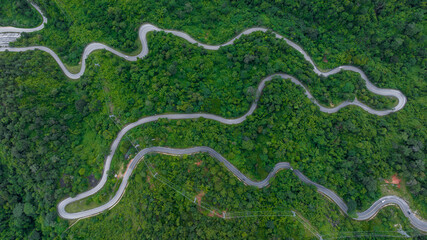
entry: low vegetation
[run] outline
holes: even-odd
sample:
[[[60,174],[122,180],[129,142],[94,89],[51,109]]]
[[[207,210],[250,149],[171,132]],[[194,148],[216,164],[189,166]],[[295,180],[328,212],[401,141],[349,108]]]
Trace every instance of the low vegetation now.
[[[113,210],[78,223],[68,230],[69,223],[57,216],[56,205],[60,200],[88,189],[93,178],[100,180],[105,157],[111,143],[122,126],[144,116],[172,112],[209,112],[229,118],[243,115],[253,101],[254,91],[261,79],[275,72],[286,72],[300,79],[321,103],[328,106],[356,98],[377,109],[394,107],[394,99],[373,95],[365,89],[363,82],[357,74],[343,72],[328,78],[319,78],[298,53],[269,33],[253,33],[218,51],[208,51],[166,33],[150,33],[148,41],[151,53],[144,59],[131,63],[102,50],[89,56],[86,73],[78,80],[67,79],[51,56],[39,51],[20,53],[0,52],[0,59],[0,237],[5,239],[73,238],[126,238],[162,238],[178,236],[203,237],[265,238],[276,236],[309,237],[313,236],[300,223],[289,217],[250,218],[227,220],[212,217],[161,184],[146,181],[146,171],[140,163],[123,199]],[[42,45],[50,47],[70,66],[78,65],[83,48],[90,42],[100,41],[126,52],[138,50],[137,29],[143,22],[150,22],[160,27],[183,30],[203,42],[221,43],[248,27],[263,25],[288,37],[304,47],[322,69],[330,69],[342,64],[352,64],[361,67],[378,87],[399,89],[408,97],[408,103],[401,111],[382,117],[372,115],[357,107],[348,107],[334,114],[322,113],[303,93],[301,88],[286,80],[276,79],[268,83],[255,113],[239,126],[226,126],[205,119],[168,121],[162,120],[132,130],[128,135],[142,146],[189,147],[203,145],[210,146],[222,154],[246,174],[256,179],[262,179],[275,163],[287,160],[313,180],[337,192],[349,205],[351,212],[364,209],[382,195],[379,185],[396,173],[405,181],[407,192],[420,213],[427,212],[425,182],[426,97],[425,64],[426,57],[424,8],[417,2],[351,2],[347,1],[300,3],[293,1],[225,1],[219,2],[197,1],[192,2],[168,1],[102,1],[80,4],[73,0],[63,1],[37,0],[49,20],[43,31],[24,35],[15,45]],[[348,231],[396,231],[396,223],[408,230],[408,222],[397,208],[387,207],[373,221],[357,223],[342,215],[335,205],[285,171],[279,174],[270,188],[259,190],[244,186],[237,180],[234,186],[227,184],[233,179],[227,171],[207,156],[189,156],[187,160],[201,160],[222,175],[224,180],[202,182],[206,189],[198,184],[190,185],[195,194],[206,191],[203,201],[221,209],[240,209],[235,204],[242,197],[246,198],[242,211],[252,204],[254,210],[262,210],[256,202],[273,201],[262,208],[272,209],[280,205],[286,210],[296,210],[320,232],[341,235]],[[124,140],[113,162],[113,169],[118,172],[131,145]],[[185,163],[182,159],[163,156],[151,156],[169,173],[166,162]],[[171,170],[183,175],[179,186],[185,188],[187,182],[197,179],[194,175],[185,176],[188,166]],[[101,205],[110,195],[115,183],[108,181],[103,199],[96,196],[90,201]],[[232,191],[243,191],[242,196],[228,197]],[[0,15],[6,19],[12,24],[15,15]],[[216,192],[214,182],[223,187]],[[111,113],[117,116],[116,123],[110,117]],[[1,9],[11,3],[0,3]],[[31,22],[41,22],[34,17]]]

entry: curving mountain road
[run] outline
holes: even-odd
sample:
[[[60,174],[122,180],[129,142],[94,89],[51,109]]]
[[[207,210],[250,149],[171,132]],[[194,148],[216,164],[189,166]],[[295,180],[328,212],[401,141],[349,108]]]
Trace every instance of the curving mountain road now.
[[[130,176],[137,165],[146,154],[153,153],[159,153],[175,155],[185,155],[203,152],[209,153],[213,157],[223,164],[241,181],[247,185],[254,186],[260,188],[268,186],[271,178],[279,171],[283,169],[291,169],[298,178],[305,183],[316,187],[318,191],[325,195],[335,202],[344,213],[347,213],[348,208],[344,201],[332,191],[321,185],[313,182],[304,175],[299,170],[293,170],[291,166],[288,162],[281,162],[275,165],[273,169],[264,180],[257,182],[248,178],[226,159],[212,148],[203,146],[183,149],[168,148],[166,147],[154,147],[146,148],[139,152],[132,161],[125,173],[120,186],[114,197],[104,205],[88,210],[75,213],[69,213],[64,208],[69,204],[87,197],[95,193],[101,189],[105,183],[107,179],[106,173],[109,169],[111,161],[107,162],[104,168],[104,173],[100,183],[94,188],[86,192],[80,194],[73,198],[68,198],[62,201],[58,205],[58,212],[61,217],[67,219],[77,219],[89,217],[100,213],[113,207],[117,204],[124,192]],[[401,198],[394,196],[385,196],[376,201],[370,208],[363,212],[357,213],[355,220],[368,220],[374,217],[380,209],[389,205],[394,204],[399,206],[412,225],[423,232],[427,232],[427,223],[417,218],[411,211],[407,203]]]
[[[121,140],[127,132],[135,127],[164,118],[171,120],[204,118],[214,120],[226,124],[238,124],[243,122],[247,116],[251,115],[256,108],[266,81],[270,81],[273,76],[270,76],[262,81],[258,87],[257,92],[257,96],[249,111],[239,118],[231,119],[224,118],[216,115],[203,113],[187,114],[165,114],[150,116],[142,118],[137,121],[126,126],[121,130],[111,146],[111,152],[107,157],[105,163],[102,177],[97,186],[72,198],[67,198],[58,204],[58,212],[61,217],[67,219],[76,219],[88,217],[98,214],[113,207],[117,204],[124,192],[133,170],[139,162],[146,154],[155,152],[164,154],[181,155],[192,154],[200,152],[206,152],[222,163],[241,181],[248,185],[260,188],[266,187],[273,176],[282,169],[291,169],[298,178],[305,183],[316,187],[319,192],[325,195],[335,202],[344,213],[347,213],[348,208],[344,201],[335,193],[329,189],[312,181],[298,170],[293,170],[288,162],[284,162],[278,163],[264,180],[257,182],[248,178],[226,159],[216,151],[208,147],[203,146],[184,149],[178,149],[163,147],[152,147],[141,150],[135,157],[130,164],[128,169],[125,173],[120,186],[113,198],[104,205],[88,210],[75,213],[70,213],[65,210],[66,206],[71,203],[83,199],[92,195],[99,191],[105,184],[108,178],[108,174],[113,157],[118,146]],[[377,201],[367,210],[358,214],[356,220],[367,220],[374,217],[380,209],[388,205],[393,204],[398,205],[409,220],[413,226],[424,232],[427,232],[427,223],[417,218],[411,211],[408,204],[401,198],[394,196],[388,196],[382,198]]]
[[[179,31],[171,30],[163,30],[151,24],[143,24],[139,30],[139,38],[141,42],[142,48],[141,52],[137,55],[133,56],[127,55],[101,43],[90,43],[84,50],[81,62],[81,67],[79,73],[72,73],[68,70],[55,52],[48,48],[43,46],[19,47],[0,47],[0,51],[21,52],[25,51],[38,50],[44,51],[50,54],[55,60],[66,75],[72,79],[78,79],[84,74],[86,67],[86,59],[93,51],[102,50],[106,50],[129,61],[135,61],[140,58],[144,58],[148,54],[147,33],[153,31],[163,31],[185,39],[186,40],[208,50],[217,50],[221,47],[233,44],[235,40],[245,35],[258,31],[265,32],[269,30],[265,28],[251,28],[244,31],[224,44],[218,45],[209,45],[201,43],[197,41],[187,34]],[[307,61],[314,67],[313,71],[320,76],[328,77],[341,71],[341,70],[359,73],[362,78],[365,81],[367,89],[375,94],[385,96],[391,96],[398,99],[398,104],[391,110],[375,110],[355,99],[354,101],[346,101],[333,108],[329,108],[322,106],[316,101],[314,99],[314,103],[319,106],[321,111],[331,113],[337,112],[342,108],[349,105],[353,105],[358,106],[370,113],[382,116],[402,109],[406,103],[407,99],[399,90],[389,89],[382,89],[377,87],[371,83],[364,72],[359,68],[352,66],[341,66],[333,69],[327,72],[323,72],[319,70],[310,57],[300,46],[288,39],[276,33],[275,32],[275,37],[285,40],[287,44],[302,54]],[[285,76],[294,82],[304,87],[311,100],[313,98],[300,81],[290,75],[284,74],[274,74]]]
[[[297,170],[293,170],[288,162],[277,163],[274,168],[264,180],[257,182],[248,178],[226,159],[213,149],[203,146],[184,149],[178,149],[163,147],[153,147],[144,149],[137,154],[126,171],[119,189],[111,200],[104,205],[88,210],[75,213],[69,213],[64,209],[68,204],[90,196],[101,190],[107,180],[112,159],[123,136],[133,128],[146,123],[156,121],[161,118],[174,119],[187,119],[204,118],[218,121],[224,124],[238,124],[242,122],[253,113],[266,82],[275,77],[280,77],[284,79],[289,79],[296,84],[303,87],[307,96],[324,112],[333,113],[348,105],[356,105],[370,113],[381,116],[400,110],[405,106],[407,99],[400,91],[391,89],[381,89],[372,84],[362,70],[353,66],[341,66],[326,72],[320,71],[306,52],[294,42],[274,32],[276,37],[284,40],[293,48],[301,53],[304,57],[313,67],[313,71],[319,75],[327,77],[343,70],[357,72],[365,80],[368,90],[379,95],[396,97],[399,103],[391,110],[375,110],[356,100],[349,102],[344,102],[335,108],[327,108],[319,104],[301,82],[292,76],[282,73],[274,74],[263,79],[258,86],[256,97],[248,112],[239,118],[227,119],[216,115],[203,113],[187,114],[165,114],[145,117],[124,127],[119,133],[111,146],[111,151],[106,160],[101,180],[95,187],[72,198],[67,198],[58,204],[58,212],[61,217],[67,219],[79,219],[95,215],[113,207],[118,203],[124,192],[133,170],[144,155],[154,152],[159,153],[179,155],[192,154],[200,152],[206,152],[221,162],[240,180],[248,185],[262,188],[268,185],[271,178],[282,169],[291,169],[300,180],[307,184],[314,185],[318,191],[327,196],[338,205],[343,212],[347,213],[348,207],[341,198],[332,191],[312,181]],[[41,50],[50,54],[57,62],[63,71],[69,78],[76,79],[83,75],[86,67],[86,58],[94,51],[104,49],[118,56],[130,61],[135,61],[139,58],[144,58],[148,53],[146,34],[151,31],[163,31],[183,38],[190,42],[209,50],[217,50],[221,47],[232,44],[237,39],[243,35],[258,31],[267,32],[267,28],[251,28],[244,31],[226,43],[219,45],[207,45],[197,41],[187,34],[179,31],[169,30],[163,30],[151,24],[143,24],[139,30],[139,36],[142,46],[141,52],[135,56],[129,56],[100,43],[92,43],[85,48],[82,58],[82,64],[79,73],[75,74],[69,72],[55,52],[46,47],[40,46],[14,48],[6,47],[0,47],[0,51],[22,52],[32,50]],[[398,205],[414,227],[427,233],[427,223],[417,218],[411,211],[407,203],[402,199],[395,196],[387,196],[378,200],[367,210],[358,214],[356,220],[367,220],[375,216],[380,209],[391,204]],[[43,28],[47,20],[38,7],[32,4],[43,17],[43,23],[38,27],[31,29],[27,29],[8,27],[0,27],[0,33],[16,33],[37,31]]]

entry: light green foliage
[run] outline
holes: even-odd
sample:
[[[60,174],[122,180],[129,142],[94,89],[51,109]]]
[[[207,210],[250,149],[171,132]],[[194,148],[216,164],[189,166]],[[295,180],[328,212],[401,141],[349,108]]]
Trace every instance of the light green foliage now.
[[[52,48],[68,64],[77,65],[84,47],[90,42],[99,41],[125,52],[138,52],[137,30],[142,23],[149,22],[164,28],[182,30],[205,43],[222,43],[246,28],[260,25],[269,28],[299,43],[322,69],[330,69],[343,64],[357,64],[378,87],[399,89],[408,97],[408,103],[401,111],[384,117],[373,116],[356,107],[348,107],[335,114],[323,114],[306,98],[301,89],[289,81],[276,79],[268,83],[255,113],[240,125],[228,126],[202,119],[170,121],[162,120],[135,129],[128,133],[130,139],[137,140],[141,147],[158,145],[175,147],[210,146],[222,154],[246,174],[255,179],[262,179],[278,161],[288,161],[313,180],[337,192],[351,207],[351,212],[363,210],[381,195],[378,185],[395,173],[405,180],[415,208],[422,217],[427,218],[425,180],[426,98],[425,65],[426,59],[424,10],[421,2],[319,1],[309,3],[292,1],[115,1],[50,1],[38,0],[49,21],[42,31],[24,35],[15,45],[44,45]],[[50,55],[38,51],[22,53],[0,53],[0,238],[4,239],[55,238],[66,230],[69,223],[57,217],[56,205],[60,199],[88,190],[90,177],[100,180],[105,157],[109,152],[109,146],[122,126],[145,116],[170,112],[208,112],[230,118],[242,115],[252,103],[257,85],[262,78],[276,72],[285,72],[301,80],[319,101],[327,106],[356,98],[375,108],[382,109],[394,107],[395,100],[370,94],[358,75],[346,71],[327,78],[317,77],[302,56],[269,33],[253,33],[218,51],[208,51],[166,33],[150,33],[148,37],[150,52],[146,58],[135,62],[128,62],[104,51],[93,53],[88,59],[86,71],[82,78],[74,81],[67,79]],[[250,238],[257,239],[278,237],[309,238],[313,236],[298,221],[285,217],[240,219],[229,221],[209,217],[189,201],[167,187],[149,181],[145,169],[138,167],[123,199],[113,210],[75,225],[70,232],[66,231],[62,237],[99,239],[170,238]],[[391,207],[382,210],[374,220],[357,223],[341,215],[336,206],[307,186],[303,185],[288,172],[280,173],[270,188],[258,190],[244,186],[210,158],[202,157],[203,164],[209,162],[213,175],[201,180],[190,171],[201,171],[192,162],[186,170],[183,159],[157,156],[159,166],[179,177],[180,187],[190,190],[210,190],[205,199],[208,203],[220,208],[261,210],[278,206],[297,210],[320,232],[341,236],[348,231],[391,231],[398,222],[406,229],[410,228],[400,211]],[[121,181],[110,178],[105,188],[87,202],[91,206],[106,202]],[[125,137],[114,159],[110,177],[119,170],[131,145]],[[3,22],[13,22],[15,15],[0,15]],[[117,115],[117,126],[108,116],[112,114]],[[1,10],[11,2],[1,2]],[[190,156],[185,161],[195,160]]]
[[[356,222],[342,215],[335,204],[328,202],[312,188],[302,183],[288,170],[280,171],[269,187],[261,190],[246,186],[240,182],[234,182],[235,176],[213,158],[203,153],[185,157],[175,157],[160,155],[147,155],[146,160],[155,165],[161,179],[174,183],[175,187],[192,198],[202,192],[201,203],[210,209],[208,210],[200,207],[151,176],[144,164],[140,164],[135,170],[122,201],[117,206],[107,213],[79,221],[68,233],[68,239],[82,238],[103,239],[137,239],[168,238],[239,239],[245,236],[250,239],[265,239],[276,238],[283,239],[291,236],[295,239],[315,239],[314,234],[301,223],[301,218],[292,216],[291,210],[296,211],[309,222],[309,226],[326,238],[349,236],[362,232],[375,233],[382,232],[382,235],[397,236],[395,224],[399,224],[411,235],[418,234],[409,228],[408,222],[399,209],[391,207],[385,208],[372,221]],[[210,214],[212,209],[221,213],[225,211],[229,217],[238,216],[251,216],[225,219]],[[261,209],[263,214],[280,216],[271,216],[253,217],[260,214]]]

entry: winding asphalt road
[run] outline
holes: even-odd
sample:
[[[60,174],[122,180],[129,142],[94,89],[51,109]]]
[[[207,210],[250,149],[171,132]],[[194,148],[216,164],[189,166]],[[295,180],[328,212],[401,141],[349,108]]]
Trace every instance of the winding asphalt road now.
[[[61,217],[67,219],[78,219],[93,216],[113,207],[118,203],[126,188],[128,180],[137,164],[146,154],[154,152],[158,153],[180,155],[192,154],[205,151],[222,163],[240,180],[248,185],[262,188],[268,185],[271,178],[282,169],[291,169],[300,180],[307,184],[314,185],[318,191],[327,196],[338,205],[343,212],[347,213],[348,207],[341,198],[332,191],[312,181],[299,171],[292,168],[288,162],[277,163],[274,168],[264,180],[257,182],[250,179],[243,174],[226,159],[213,149],[203,146],[184,149],[178,149],[163,147],[153,147],[144,149],[138,153],[125,173],[120,186],[114,197],[104,205],[88,210],[75,213],[69,213],[64,209],[68,204],[88,197],[99,191],[106,183],[112,159],[121,140],[126,133],[133,128],[146,123],[156,121],[161,118],[172,119],[189,119],[204,118],[218,121],[224,124],[238,124],[244,121],[246,117],[252,114],[256,108],[259,99],[266,82],[275,77],[280,77],[284,79],[289,79],[296,84],[303,87],[307,96],[324,112],[333,113],[348,105],[356,105],[375,115],[382,116],[402,109],[406,103],[407,99],[400,91],[391,89],[381,89],[372,84],[362,70],[353,66],[341,66],[326,72],[320,71],[306,52],[294,42],[274,32],[276,37],[284,40],[293,48],[301,53],[304,57],[313,67],[313,71],[319,75],[326,77],[337,73],[343,70],[357,72],[365,80],[368,90],[379,95],[397,97],[398,103],[393,109],[381,111],[375,110],[356,100],[349,102],[344,102],[335,108],[327,108],[319,104],[301,82],[292,76],[282,73],[274,74],[263,79],[258,86],[256,97],[248,112],[239,118],[227,119],[216,115],[203,113],[187,114],[165,114],[145,117],[124,127],[119,133],[110,148],[111,152],[106,159],[101,181],[95,187],[72,198],[67,198],[58,204],[58,212]],[[135,56],[129,56],[100,43],[89,44],[84,50],[80,72],[76,74],[69,72],[57,55],[49,48],[40,46],[13,48],[7,47],[0,48],[0,51],[22,52],[32,50],[41,50],[50,54],[57,62],[63,71],[69,78],[78,79],[83,75],[86,67],[86,60],[91,52],[104,49],[118,56],[130,61],[135,61],[139,58],[144,58],[148,53],[146,34],[151,31],[163,31],[183,38],[190,42],[209,50],[217,50],[221,47],[233,44],[235,40],[243,35],[258,31],[265,32],[269,29],[261,28],[251,28],[244,31],[226,43],[219,45],[207,45],[197,41],[187,34],[179,31],[169,30],[163,30],[151,24],[143,24],[139,30],[139,36],[142,46],[141,52]],[[391,204],[398,205],[414,227],[427,233],[427,223],[417,218],[411,211],[407,203],[401,198],[394,196],[386,196],[378,200],[367,210],[357,214],[356,220],[367,220],[375,216],[380,209]],[[32,4],[43,15],[43,23],[39,27],[31,29],[24,29],[9,27],[0,27],[0,32],[32,32],[42,29],[47,20],[37,6]]]
[[[259,182],[251,180],[242,173],[226,159],[212,148],[203,146],[183,149],[163,147],[153,147],[142,149],[132,161],[124,175],[120,186],[113,198],[103,205],[92,209],[75,213],[70,213],[65,210],[66,206],[71,203],[85,198],[95,193],[101,189],[107,180],[107,174],[112,160],[106,163],[104,169],[104,173],[100,183],[94,188],[86,192],[80,194],[73,198],[68,198],[60,202],[58,206],[58,212],[61,217],[67,219],[77,219],[89,217],[98,214],[115,206],[123,195],[129,179],[133,171],[142,158],[147,154],[152,153],[159,153],[173,155],[186,155],[204,152],[208,153],[220,162],[240,180],[247,185],[262,188],[268,186],[270,179],[274,177],[277,172],[283,169],[291,169],[298,178],[303,182],[310,185],[314,185],[318,191],[325,195],[335,202],[344,213],[347,213],[348,207],[341,198],[329,189],[312,181],[298,170],[294,170],[288,162],[281,162],[275,165],[273,169],[265,179]],[[370,208],[363,212],[357,213],[357,218],[353,218],[360,221],[374,218],[380,209],[389,205],[394,204],[399,206],[412,225],[423,232],[427,232],[427,223],[417,218],[410,209],[408,204],[401,198],[394,196],[385,196],[374,202]],[[146,119],[146,122],[157,121],[153,119]]]
[[[66,75],[72,79],[78,79],[84,74],[86,67],[86,59],[93,51],[102,50],[106,50],[129,61],[135,61],[146,56],[149,50],[146,36],[148,32],[155,31],[161,31],[175,35],[208,50],[217,50],[221,47],[233,44],[235,40],[244,35],[259,31],[265,32],[269,30],[265,28],[251,28],[244,31],[224,44],[218,45],[207,45],[197,41],[187,34],[179,31],[171,30],[163,30],[151,24],[143,24],[139,30],[139,38],[141,42],[142,48],[141,52],[137,55],[131,56],[120,52],[110,47],[100,43],[90,43],[84,50],[82,58],[80,71],[77,73],[72,73],[68,70],[55,52],[48,48],[43,46],[19,47],[0,47],[0,51],[21,52],[25,51],[38,50],[44,51],[50,54],[55,60]],[[355,105],[360,107],[370,113],[382,116],[394,112],[398,111],[403,108],[407,101],[406,97],[399,90],[389,89],[382,89],[377,87],[371,83],[364,72],[359,68],[352,66],[341,66],[333,69],[327,72],[323,72],[319,70],[310,57],[300,46],[288,39],[276,33],[274,33],[276,37],[285,40],[287,44],[302,54],[307,61],[314,67],[313,71],[320,76],[328,77],[341,71],[350,71],[359,73],[362,78],[365,81],[367,89],[375,94],[385,96],[397,97],[398,103],[392,110],[375,110],[355,99],[354,101],[346,101],[333,108],[328,108],[321,105],[315,100],[313,102],[320,107],[320,110],[324,112],[333,113],[339,111],[340,109],[349,105]],[[310,99],[314,99],[300,81],[289,75],[280,73],[275,75],[290,79],[297,84],[303,86],[310,98]],[[270,76],[263,80],[269,80]]]
[[[115,206],[123,195],[129,179],[133,170],[142,158],[149,153],[159,153],[175,155],[182,155],[206,152],[223,164],[241,181],[248,185],[260,188],[268,186],[270,180],[276,173],[282,169],[291,169],[300,180],[307,184],[314,185],[318,191],[325,195],[335,202],[344,213],[347,213],[348,208],[344,201],[335,193],[329,189],[312,181],[304,175],[298,170],[293,169],[288,162],[281,162],[277,164],[265,179],[259,182],[254,181],[247,177],[226,159],[216,151],[208,147],[203,146],[183,149],[179,149],[163,147],[152,147],[141,150],[133,159],[123,177],[122,182],[118,190],[112,199],[102,206],[88,210],[75,213],[69,213],[64,208],[69,204],[81,200],[94,194],[100,190],[105,184],[108,178],[108,174],[113,157],[118,146],[121,140],[127,132],[135,127],[164,118],[169,120],[205,118],[220,122],[229,125],[242,123],[247,117],[253,113],[257,106],[258,101],[265,84],[259,84],[257,97],[247,113],[238,118],[232,119],[227,119],[216,115],[203,113],[187,114],[164,114],[151,116],[142,118],[137,121],[126,126],[121,130],[111,146],[111,153],[107,156],[102,177],[98,185],[86,192],[81,193],[72,198],[67,198],[58,204],[58,212],[61,217],[67,219],[76,219],[89,217],[98,214]],[[405,216],[410,220],[411,224],[423,232],[427,232],[427,223],[417,218],[411,211],[408,204],[402,199],[396,196],[386,196],[375,202],[370,208],[363,212],[357,214],[356,220],[367,220],[373,218],[380,209],[391,204],[396,204],[401,208]],[[264,79],[262,83],[269,80]]]

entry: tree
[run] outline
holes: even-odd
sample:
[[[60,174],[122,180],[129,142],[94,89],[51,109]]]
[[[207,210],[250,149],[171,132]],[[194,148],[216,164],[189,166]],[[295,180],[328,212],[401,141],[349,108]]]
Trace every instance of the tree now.
[[[24,213],[28,216],[33,216],[35,214],[35,210],[33,205],[32,204],[27,202],[27,203],[24,204],[24,208],[23,209]]]

